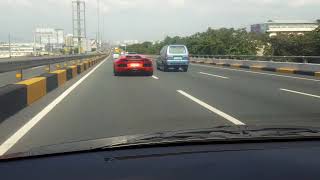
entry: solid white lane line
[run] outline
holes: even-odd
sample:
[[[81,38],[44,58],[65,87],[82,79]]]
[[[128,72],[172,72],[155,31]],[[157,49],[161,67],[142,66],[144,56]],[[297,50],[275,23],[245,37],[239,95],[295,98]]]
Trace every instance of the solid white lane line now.
[[[202,72],[198,72],[201,74],[210,76],[215,77],[216,77],[224,79],[229,79],[231,78],[227,77],[211,74]]]
[[[287,89],[280,88],[282,89],[279,90],[284,91],[297,94],[308,96],[318,98],[320,98],[320,96],[306,93],[301,92]]]
[[[191,64],[194,66],[206,67],[220,69],[232,71],[247,72],[247,73],[258,74],[271,76],[282,77],[295,79],[311,81],[320,82],[320,80],[316,79],[305,78],[292,76],[289,76],[277,74],[273,74],[261,72],[251,71],[244,70],[238,69],[227,68],[219,67],[210,66],[197,64]]]
[[[237,119],[217,109],[196,98],[181,90],[177,90],[177,92],[188,98],[197,103],[203,107],[220,116],[231,122],[236,125],[245,125],[244,123]]]
[[[95,67],[87,74],[70,87],[52,102],[48,105],[34,117],[30,120],[3,143],[1,144],[0,149],[0,156],[4,155],[7,152],[26,134],[44,117],[67,96],[78,86],[87,78],[98,68],[106,61],[104,59],[102,62]]]
[[[159,78],[155,76],[153,76],[151,77],[158,80]]]

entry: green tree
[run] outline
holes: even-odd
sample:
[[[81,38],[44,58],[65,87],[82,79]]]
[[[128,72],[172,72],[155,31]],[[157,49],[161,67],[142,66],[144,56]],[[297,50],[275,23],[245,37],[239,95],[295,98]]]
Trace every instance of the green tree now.
[[[167,36],[163,41],[153,44],[150,42],[143,42],[145,43],[131,45],[127,47],[128,51],[133,51],[144,54],[158,54],[163,46],[170,44],[183,44],[187,46],[191,54],[225,55],[256,55],[259,51],[264,53],[264,55],[293,56],[299,56],[303,55],[305,56],[314,55],[312,56],[320,55],[320,28],[319,28],[312,32],[305,33],[304,35],[288,34],[280,34],[271,38],[266,34],[247,33],[246,29],[239,29],[227,28],[215,29],[209,28],[204,32],[199,32],[187,37],[178,37],[180,36],[171,37]]]

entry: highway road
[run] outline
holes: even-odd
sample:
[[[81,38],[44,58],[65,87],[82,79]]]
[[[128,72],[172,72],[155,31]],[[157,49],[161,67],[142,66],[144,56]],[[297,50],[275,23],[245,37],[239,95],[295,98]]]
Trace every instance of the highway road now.
[[[320,126],[320,80],[312,77],[228,68],[206,65],[192,64],[187,73],[181,72],[164,72],[155,70],[154,77],[140,76],[125,76],[117,77],[113,76],[112,59],[107,59],[86,73],[70,81],[62,88],[56,90],[37,102],[0,124],[0,152],[10,153],[24,151],[36,147],[67,142],[145,133],[152,133],[160,131],[204,128],[225,125],[231,126],[242,125],[279,125]]]

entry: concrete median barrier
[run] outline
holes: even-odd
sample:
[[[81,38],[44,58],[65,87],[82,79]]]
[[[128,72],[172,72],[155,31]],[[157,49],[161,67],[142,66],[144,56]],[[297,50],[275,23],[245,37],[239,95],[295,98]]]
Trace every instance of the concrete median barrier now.
[[[217,62],[216,64],[215,62],[215,65],[222,66],[226,63]]]
[[[250,69],[255,70],[257,71],[262,70],[263,66],[250,66]]]
[[[85,61],[84,64],[84,70],[87,70],[89,68],[89,64],[88,61]]]
[[[0,123],[9,117],[13,115],[24,108],[38,100],[45,95],[50,92],[66,83],[66,81],[76,77],[79,74],[83,72],[93,66],[97,63],[105,59],[100,57],[97,59],[88,61],[78,64],[74,63],[72,66],[68,66],[64,69],[58,70],[52,72],[41,74],[40,76],[32,78],[19,82],[15,84],[11,84],[6,86],[0,87]]]
[[[60,86],[64,84],[67,80],[67,77],[66,70],[57,70],[50,73],[57,74],[58,82],[58,86]]]
[[[265,71],[276,72],[276,68],[268,67],[264,67],[261,69]]]
[[[239,68],[240,68],[241,64],[231,64],[230,66],[232,67]]]
[[[29,105],[36,101],[42,97],[46,95],[47,90],[46,89],[46,78],[44,77],[35,77],[37,78],[33,78],[17,83],[18,84],[27,86],[27,104]]]
[[[315,72],[309,71],[296,70],[295,69],[294,74],[305,75],[311,76],[315,76]]]
[[[67,68],[65,69],[66,71],[66,80],[68,81],[72,79],[73,77],[72,73],[72,69],[71,68]]]
[[[290,74],[294,74],[311,76],[320,77],[320,64],[302,63],[279,62],[267,61],[256,61],[246,60],[224,59],[210,59],[196,58],[192,58],[190,61],[193,63],[203,64],[204,61],[208,64],[228,67],[229,66],[237,68],[242,68],[246,69],[259,70],[266,71],[283,73]]]
[[[19,84],[10,84],[0,88],[0,123],[6,119],[7,118],[13,115],[21,110],[27,106],[27,88],[25,85]]]
[[[72,77],[75,78],[76,77],[78,73],[77,72],[77,66],[70,66],[67,68],[71,69],[72,73]]]
[[[277,68],[277,72],[290,74],[294,74],[295,69],[285,68]]]
[[[77,73],[80,74],[84,71],[84,65],[85,64],[81,63],[77,65]]]
[[[46,87],[47,93],[51,92],[52,91],[57,88],[58,88],[58,78],[57,74],[51,73],[45,73],[39,76],[41,77],[45,77],[46,79]]]
[[[249,69],[250,69],[250,66],[245,65],[241,65],[240,68]]]

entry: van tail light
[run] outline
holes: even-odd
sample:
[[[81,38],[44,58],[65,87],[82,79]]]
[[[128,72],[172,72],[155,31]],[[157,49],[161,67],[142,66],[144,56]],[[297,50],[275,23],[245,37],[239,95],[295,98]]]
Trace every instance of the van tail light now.
[[[189,60],[190,59],[189,56],[185,56],[184,55],[183,60]]]
[[[171,56],[167,56],[166,59],[169,60],[173,60],[175,58]]]

